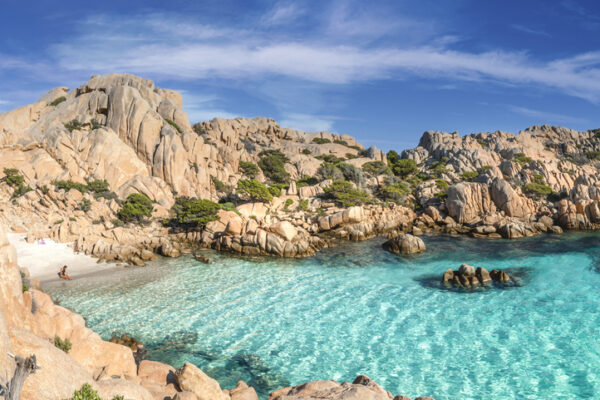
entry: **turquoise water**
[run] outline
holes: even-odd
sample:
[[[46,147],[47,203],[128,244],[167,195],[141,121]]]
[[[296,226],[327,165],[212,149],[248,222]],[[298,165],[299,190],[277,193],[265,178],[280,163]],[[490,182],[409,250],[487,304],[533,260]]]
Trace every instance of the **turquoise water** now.
[[[495,241],[437,236],[423,237],[429,249],[424,255],[403,259],[380,249],[381,238],[322,251],[316,257],[304,260],[248,259],[207,252],[213,263],[207,266],[190,258],[163,260],[145,268],[125,269],[103,276],[56,284],[47,289],[61,304],[84,315],[90,327],[106,338],[125,332],[143,341],[149,349],[149,357],[178,366],[189,360],[217,379],[223,387],[232,387],[241,378],[257,388],[262,397],[275,388],[317,379],[352,380],[357,374],[366,374],[396,395],[433,395],[436,399],[600,399],[600,234],[571,234],[510,241]],[[437,283],[444,270],[465,263],[488,268],[510,268],[522,278],[523,286],[509,289],[494,289],[470,293],[444,290]]]

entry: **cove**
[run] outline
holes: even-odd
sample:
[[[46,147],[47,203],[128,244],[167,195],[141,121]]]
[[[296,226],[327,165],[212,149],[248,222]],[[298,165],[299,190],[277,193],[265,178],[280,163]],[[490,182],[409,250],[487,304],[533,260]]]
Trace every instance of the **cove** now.
[[[261,399],[274,389],[318,379],[352,380],[357,374],[365,374],[390,391],[411,396],[427,394],[439,399],[492,399],[599,398],[600,389],[600,233],[571,233],[559,236],[544,235],[520,240],[488,240],[439,236],[423,236],[428,250],[422,255],[402,258],[381,249],[382,237],[359,243],[346,243],[322,251],[310,259],[245,258],[210,252],[206,253],[213,262],[207,265],[188,257],[161,259],[145,268],[129,268],[73,281],[49,284],[45,289],[62,305],[86,317],[88,326],[107,340],[114,334],[128,333],[143,342],[149,350],[148,358],[179,366],[185,361],[193,362],[227,389],[241,379],[256,388]],[[442,289],[438,282],[446,268],[457,268],[461,263],[513,271],[523,281],[522,287],[465,292]]]

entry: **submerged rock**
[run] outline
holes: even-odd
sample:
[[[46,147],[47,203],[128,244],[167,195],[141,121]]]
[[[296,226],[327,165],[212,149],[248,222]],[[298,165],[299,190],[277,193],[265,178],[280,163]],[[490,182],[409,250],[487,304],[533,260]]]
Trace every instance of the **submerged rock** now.
[[[495,269],[490,272],[484,268],[480,267],[474,268],[476,267],[466,264],[462,264],[457,271],[450,269],[445,271],[442,277],[442,283],[448,287],[473,288],[479,286],[488,286],[493,282],[504,285],[515,285],[519,283],[517,279],[504,271]]]
[[[426,250],[425,244],[421,238],[414,236],[410,234],[402,234],[389,240],[382,245],[384,249],[397,254],[412,254],[421,252]]]

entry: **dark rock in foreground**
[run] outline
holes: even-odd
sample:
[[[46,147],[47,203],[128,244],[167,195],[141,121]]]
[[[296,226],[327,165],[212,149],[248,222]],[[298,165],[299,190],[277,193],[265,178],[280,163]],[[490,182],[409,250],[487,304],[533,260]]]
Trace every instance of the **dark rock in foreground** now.
[[[493,283],[509,286],[519,285],[519,282],[516,278],[501,270],[495,269],[490,272],[484,268],[478,267],[479,268],[466,264],[462,264],[459,269],[455,271],[451,269],[446,270],[442,277],[442,281],[445,286],[451,286],[463,288],[474,288],[482,286],[488,286]]]
[[[273,392],[268,396],[268,400],[310,400],[314,399],[333,400],[411,400],[411,398],[399,395],[394,397],[390,392],[385,390],[380,386],[365,375],[359,375],[352,384],[348,382],[341,383],[331,380],[322,380],[310,382],[301,385],[279,389]],[[414,400],[435,400],[430,397],[419,397]]]

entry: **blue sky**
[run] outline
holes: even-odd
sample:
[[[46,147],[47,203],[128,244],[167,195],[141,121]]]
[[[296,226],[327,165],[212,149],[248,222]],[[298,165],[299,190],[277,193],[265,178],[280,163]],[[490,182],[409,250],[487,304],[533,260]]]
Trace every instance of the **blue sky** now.
[[[363,1],[345,0],[323,1],[113,1],[91,2],[64,0],[60,2],[3,0],[0,8],[0,113],[34,101],[53,86],[77,87],[95,73],[128,72],[152,79],[160,86],[183,92],[184,106],[192,122],[219,117],[270,116],[287,127],[313,131],[326,130],[353,135],[363,142],[386,149],[414,147],[424,130],[458,131],[462,134],[499,130],[515,132],[534,124],[548,123],[583,130],[600,127],[600,0],[548,0],[492,1],[470,0],[434,1],[429,0]]]

